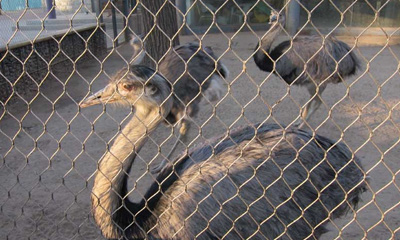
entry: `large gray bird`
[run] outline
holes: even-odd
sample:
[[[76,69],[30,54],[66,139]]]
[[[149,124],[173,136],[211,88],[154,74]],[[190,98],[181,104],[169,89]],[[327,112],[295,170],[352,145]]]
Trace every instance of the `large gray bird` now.
[[[254,60],[257,66],[262,70],[268,72],[272,72],[279,76],[289,84],[306,86],[310,94],[313,98],[307,105],[297,123],[302,127],[321,104],[321,100],[320,96],[328,83],[340,83],[344,78],[355,74],[357,69],[360,67],[360,63],[356,55],[349,46],[333,37],[327,37],[323,40],[321,36],[297,36],[292,40],[282,42],[274,48],[271,47],[283,29],[285,22],[285,15],[272,11],[270,18],[270,23],[271,27],[261,40],[261,47],[258,43],[255,50]]]
[[[181,156],[163,168],[146,192],[128,190],[129,173],[136,156],[150,134],[165,118],[174,105],[169,82],[153,70],[143,66],[133,66],[128,69],[121,70],[104,89],[82,101],[81,107],[108,102],[125,104],[136,110],[135,114],[122,130],[107,153],[99,161],[91,197],[93,214],[96,223],[105,237],[115,239],[266,239],[300,239],[317,238],[326,231],[325,224],[349,211],[353,212],[360,199],[360,195],[365,189],[365,175],[360,162],[344,144],[294,128],[282,129],[276,125],[261,125],[247,126],[231,131],[230,135],[214,139],[196,148],[190,149],[186,155]],[[142,201],[134,203],[128,199],[134,194],[138,194]]]
[[[173,93],[174,99],[173,106],[167,118],[167,122],[174,124],[178,123],[179,132],[179,136],[165,160],[152,170],[153,174],[159,172],[165,165],[180,141],[185,142],[187,132],[190,127],[190,118],[196,116],[199,110],[201,101],[208,101],[214,103],[220,100],[224,91],[225,80],[229,74],[227,67],[216,57],[211,47],[201,47],[195,42],[191,42],[174,48],[169,50],[160,62],[158,66],[158,71],[170,82],[173,87]],[[134,51],[134,64],[139,64],[142,60],[145,54],[145,48],[140,36],[138,37],[132,36],[130,43]]]

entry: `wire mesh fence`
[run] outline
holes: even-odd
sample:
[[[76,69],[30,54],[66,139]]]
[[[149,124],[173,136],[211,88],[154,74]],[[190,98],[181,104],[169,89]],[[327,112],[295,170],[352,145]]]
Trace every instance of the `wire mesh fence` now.
[[[25,1],[22,11],[2,11],[0,18],[1,37],[0,70],[0,209],[1,239],[296,239],[398,239],[400,190],[398,185],[400,142],[399,55],[399,1],[358,0],[268,1],[221,0],[93,1],[52,1],[58,17],[50,20],[47,10],[30,8],[29,1]]]

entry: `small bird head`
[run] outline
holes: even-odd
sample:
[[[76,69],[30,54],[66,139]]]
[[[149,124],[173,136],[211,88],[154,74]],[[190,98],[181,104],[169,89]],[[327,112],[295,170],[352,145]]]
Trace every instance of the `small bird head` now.
[[[130,41],[129,42],[132,47],[138,47],[142,48],[144,44],[143,40],[144,36],[144,34],[136,35],[135,34],[131,34],[130,39]]]
[[[132,47],[134,51],[132,58],[132,59],[134,62],[134,64],[140,64],[142,61],[145,55],[145,44],[143,40],[144,36],[145,36],[144,34],[138,35],[134,35],[133,33],[130,37],[130,41],[129,42]]]
[[[83,108],[94,105],[112,103],[125,106],[130,106],[134,107],[136,111],[160,110],[163,116],[166,116],[169,112],[172,106],[171,89],[167,80],[150,68],[139,65],[134,65],[129,68],[124,68],[118,72],[115,76],[112,77],[109,84],[99,91],[83,100],[80,104],[80,107]]]
[[[278,12],[274,10],[272,10],[270,16],[269,20],[269,24],[274,25],[272,24],[280,23],[282,25],[286,24],[285,23],[285,15],[282,13]]]

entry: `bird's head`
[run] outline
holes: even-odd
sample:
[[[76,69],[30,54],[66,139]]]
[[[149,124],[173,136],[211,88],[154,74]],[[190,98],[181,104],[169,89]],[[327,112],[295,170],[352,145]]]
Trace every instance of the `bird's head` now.
[[[130,36],[130,40],[129,42],[132,47],[137,48],[142,48],[144,47],[144,43],[143,38],[144,38],[144,34],[139,35],[131,34]]]
[[[286,24],[285,23],[285,15],[282,13],[278,12],[274,10],[272,10],[269,18],[269,24],[273,25],[279,23],[282,25]]]
[[[167,80],[150,68],[139,65],[134,65],[129,68],[124,68],[111,78],[110,83],[102,89],[94,94],[81,101],[80,105],[81,109],[92,105],[113,103],[124,106],[131,106],[135,108],[136,112],[146,112],[155,110],[160,112],[164,117],[169,113],[172,106],[171,88]]]
[[[145,44],[143,40],[144,36],[143,34],[141,35],[136,35],[132,34],[130,37],[130,41],[129,42],[132,47],[134,51],[132,58],[134,61],[134,63],[139,64],[141,63],[145,55]]]

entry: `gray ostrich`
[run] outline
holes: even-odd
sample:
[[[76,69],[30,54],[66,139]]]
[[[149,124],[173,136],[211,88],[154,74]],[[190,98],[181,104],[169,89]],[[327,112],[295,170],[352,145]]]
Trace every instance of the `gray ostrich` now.
[[[306,106],[301,117],[297,122],[302,127],[307,120],[311,117],[316,110],[321,104],[321,95],[328,83],[338,83],[344,78],[355,74],[356,70],[360,67],[360,62],[355,54],[347,44],[332,37],[325,37],[324,42],[320,36],[297,36],[291,41],[284,41],[275,47],[271,49],[272,45],[281,32],[285,23],[285,15],[272,11],[270,18],[270,23],[271,27],[261,40],[261,47],[259,42],[255,50],[254,60],[257,66],[262,70],[268,72],[272,72],[280,77],[289,84],[306,86],[310,94],[313,98]]]
[[[211,47],[200,47],[198,43],[192,42],[178,46],[168,52],[158,65],[158,71],[173,85],[173,106],[167,118],[167,122],[173,124],[177,123],[179,130],[179,136],[166,158],[156,167],[152,169],[153,174],[159,172],[167,163],[180,141],[186,142],[186,134],[190,127],[189,117],[197,116],[202,100],[214,103],[221,99],[224,89],[224,79],[228,78],[229,72],[225,65],[216,57]],[[145,48],[142,40],[143,36],[136,37],[132,35],[130,43],[134,50],[133,59],[133,64],[139,64],[145,55]]]
[[[198,147],[190,149],[186,154],[165,166],[145,193],[138,193],[142,199],[138,202],[128,200],[135,192],[127,189],[130,169],[134,163],[135,157],[145,142],[147,137],[163,120],[169,113],[174,104],[171,95],[171,87],[168,81],[151,69],[143,66],[132,66],[128,69],[121,70],[104,89],[82,101],[81,108],[102,103],[112,102],[130,106],[135,112],[134,116],[123,128],[108,151],[99,161],[91,197],[93,214],[96,223],[105,237],[115,239],[252,239],[304,239],[313,237],[317,238],[326,231],[326,223],[354,209],[360,199],[360,195],[365,189],[365,175],[359,161],[344,144],[335,142],[318,135],[314,136],[304,131],[294,128],[283,129],[276,125],[258,124],[239,128],[231,131],[230,135],[214,139]]]

